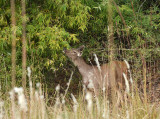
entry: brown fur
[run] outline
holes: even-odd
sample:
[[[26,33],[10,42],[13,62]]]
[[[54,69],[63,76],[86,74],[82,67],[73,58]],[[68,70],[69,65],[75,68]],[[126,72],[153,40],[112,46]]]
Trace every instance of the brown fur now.
[[[76,49],[66,50],[64,50],[64,51],[67,56],[71,59],[75,66],[77,66],[81,75],[82,75],[83,84],[88,88],[89,88],[88,86],[90,82],[90,80],[92,80],[94,87],[94,91],[96,95],[98,95],[100,90],[102,90],[104,86],[108,89],[111,88],[116,91],[123,92],[125,89],[125,81],[123,77],[123,73],[125,73],[127,76],[127,71],[128,71],[126,63],[123,61],[111,61],[110,63],[104,64],[101,67],[100,65],[101,71],[96,67],[98,66],[92,66],[87,64],[82,57],[81,57],[84,46],[82,46]]]

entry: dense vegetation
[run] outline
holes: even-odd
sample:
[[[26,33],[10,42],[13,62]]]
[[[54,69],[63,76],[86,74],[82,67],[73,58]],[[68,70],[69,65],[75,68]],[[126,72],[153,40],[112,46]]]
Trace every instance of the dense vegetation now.
[[[139,119],[143,118],[152,119],[159,119],[160,117],[159,111],[160,111],[158,103],[160,98],[160,68],[160,4],[159,0],[25,0],[26,12],[26,16],[22,17],[24,12],[22,10],[21,0],[15,0],[15,8],[16,27],[12,27],[12,18],[13,12],[11,3],[13,0],[0,0],[0,118],[9,119],[9,118],[36,119],[45,119],[49,118],[54,119],[71,118],[76,119],[89,118],[93,119],[102,118],[114,118]],[[65,48],[69,49],[74,47],[78,47],[81,45],[85,45],[83,57],[88,64],[93,65],[95,64],[93,53],[97,54],[100,64],[107,62],[109,62],[112,53],[114,60],[121,60],[126,59],[130,63],[132,75],[134,82],[134,94],[128,96],[129,101],[124,95],[124,99],[120,106],[118,106],[104,95],[100,97],[95,97],[94,100],[90,94],[85,96],[82,92],[81,77],[77,69],[69,59],[65,55],[62,50]],[[27,64],[28,70],[27,85],[25,90],[22,88],[16,88],[22,86],[23,71],[22,64],[22,56],[23,42],[22,38],[24,34],[23,29],[24,25],[23,24],[26,20],[26,36]],[[12,74],[13,62],[12,45],[14,30],[16,35],[16,87],[12,90]],[[87,103],[83,103],[86,98]],[[38,81],[39,83],[35,86]]]
[[[32,74],[34,82],[38,82],[40,81],[47,85],[49,91],[59,83],[65,85],[70,75],[71,71],[74,71],[74,84],[73,89],[75,89],[78,84],[77,80],[81,78],[78,72],[63,53],[63,48],[77,47],[83,44],[86,46],[83,56],[89,64],[88,58],[93,59],[92,56],[93,52],[97,54],[100,62],[102,63],[108,61],[108,18],[110,15],[113,22],[113,30],[115,49],[115,59],[121,60],[125,58],[132,64],[133,72],[136,71],[135,80],[141,80],[142,78],[141,74],[142,70],[142,65],[141,56],[145,57],[146,63],[150,63],[148,67],[155,63],[157,67],[155,72],[158,73],[159,69],[158,70],[159,65],[158,61],[160,57],[159,49],[160,41],[160,3],[156,0],[147,0],[143,1],[135,0],[118,0],[112,1],[110,5],[113,12],[108,11],[108,0],[49,0],[45,1],[41,0],[26,0],[26,18],[27,23],[26,27],[27,41],[27,66],[32,67]],[[4,92],[10,90],[11,82],[11,17],[10,0],[1,0],[0,3],[0,75],[1,85]],[[21,56],[22,44],[21,40],[22,32],[22,28],[21,7],[20,0],[16,0],[16,43],[16,82],[17,80],[16,86],[21,85],[22,69]],[[139,73],[137,69],[141,69]]]

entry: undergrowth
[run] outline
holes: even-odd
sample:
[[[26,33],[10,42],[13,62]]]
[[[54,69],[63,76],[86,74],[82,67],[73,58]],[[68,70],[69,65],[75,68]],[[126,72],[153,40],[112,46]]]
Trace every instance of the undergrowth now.
[[[29,89],[24,91],[20,86],[20,88],[16,87],[9,92],[7,96],[9,97],[4,100],[1,96],[0,103],[0,119],[104,119],[159,119],[160,117],[160,109],[157,102],[152,103],[146,102],[148,103],[144,103],[144,101],[143,97],[140,97],[138,89],[134,93],[134,94],[125,100],[119,105],[117,105],[115,101],[113,104],[112,100],[110,100],[104,95],[97,97],[93,97],[91,93],[87,91],[86,95],[80,92],[79,95],[68,94],[68,90],[70,85],[72,74],[69,80],[67,89],[66,89],[64,94],[60,94],[60,85],[55,86],[55,95],[52,97],[48,98],[46,93],[42,87],[40,83],[36,84],[36,88],[32,88],[34,87],[31,80],[30,75],[31,74],[28,74],[30,87]],[[50,100],[54,101],[54,104],[50,104]],[[135,86],[134,88],[137,89]]]

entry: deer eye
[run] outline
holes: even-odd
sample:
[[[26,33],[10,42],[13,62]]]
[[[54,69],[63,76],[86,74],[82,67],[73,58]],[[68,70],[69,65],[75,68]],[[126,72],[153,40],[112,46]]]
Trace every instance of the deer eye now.
[[[78,52],[74,51],[72,52],[75,54]]]

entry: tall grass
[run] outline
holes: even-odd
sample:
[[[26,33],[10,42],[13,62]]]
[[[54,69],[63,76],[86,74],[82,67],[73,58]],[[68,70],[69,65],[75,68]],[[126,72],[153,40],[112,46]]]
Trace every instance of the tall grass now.
[[[40,83],[36,84],[36,88],[33,88],[31,78],[31,72],[29,68],[28,67],[28,72],[29,82],[30,88],[24,93],[23,88],[19,87],[21,88],[16,87],[9,92],[8,96],[9,97],[4,100],[3,101],[1,97],[0,99],[0,119],[159,119],[160,117],[160,109],[157,104],[158,103],[145,103],[143,97],[140,97],[138,90],[135,90],[134,94],[128,98],[124,95],[123,94],[124,98],[123,102],[115,108],[115,104],[111,103],[112,102],[105,94],[105,90],[102,95],[98,97],[93,97],[91,93],[87,92],[85,96],[83,93],[79,93],[79,95],[74,96],[76,95],[71,94],[67,95],[69,86],[72,79],[72,74],[70,78],[67,89],[65,90],[65,94],[61,94],[60,91],[60,85],[58,85],[55,89],[55,97],[52,97],[52,99],[56,103],[52,104],[51,105],[48,101],[48,97],[45,97],[46,92],[44,92]],[[115,97],[118,102],[118,97],[119,96]],[[133,89],[137,89],[136,85]]]
[[[122,103],[122,105],[118,107],[116,111],[114,110],[113,109],[112,105],[109,100],[104,100],[102,97],[94,98],[88,93],[84,98],[82,94],[81,93],[80,95],[75,97],[72,93],[71,96],[72,97],[70,102],[65,102],[65,101],[67,97],[63,100],[63,95],[56,91],[55,104],[56,105],[49,105],[45,99],[43,94],[41,93],[42,91],[41,87],[37,90],[34,89],[33,94],[32,96],[30,92],[29,92],[25,95],[25,99],[23,93],[22,88],[15,88],[10,94],[10,98],[9,98],[4,101],[3,102],[1,98],[0,107],[0,119],[96,119],[100,118],[111,119],[115,119],[119,118],[126,119],[158,119],[160,116],[160,111],[159,107],[157,107],[156,103],[149,103],[145,104],[143,100],[139,97],[138,92],[131,98],[129,102]],[[15,94],[18,93],[14,90],[20,90],[19,94]],[[16,99],[15,100],[14,96],[21,96]],[[84,99],[88,100],[85,103]]]

